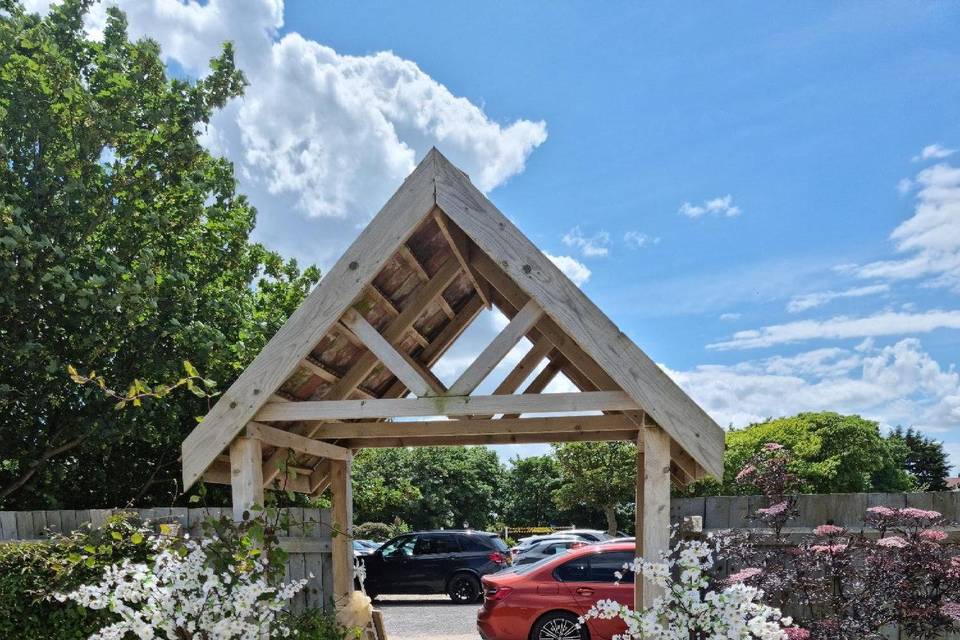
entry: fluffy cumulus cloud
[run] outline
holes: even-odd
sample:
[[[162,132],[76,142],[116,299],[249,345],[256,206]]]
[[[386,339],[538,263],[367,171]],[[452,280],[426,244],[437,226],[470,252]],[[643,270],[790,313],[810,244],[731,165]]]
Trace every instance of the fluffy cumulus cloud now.
[[[821,348],[786,357],[780,356],[746,361],[731,365],[702,365],[688,371],[667,371],[721,425],[741,426],[768,418],[826,409],[846,413],[858,413],[887,425],[912,425],[943,436],[960,421],[960,376],[952,365],[944,368],[924,350],[918,338],[906,338],[888,346],[878,347],[869,339],[856,348]]]
[[[436,146],[466,173],[481,190],[488,191],[523,171],[529,154],[547,138],[545,123],[523,119],[504,124],[490,119],[477,104],[454,94],[414,63],[388,51],[353,57],[295,33],[279,36],[284,14],[283,0],[112,0],[127,12],[132,37],[148,36],[158,41],[167,59],[194,76],[202,76],[225,40],[234,41],[238,62],[251,82],[244,95],[215,116],[204,134],[204,143],[235,162],[241,187],[261,210],[259,236],[291,254],[326,263],[339,253],[356,230],[374,214],[431,146]],[[94,36],[102,30],[105,7],[96,4],[87,25]],[[45,10],[48,0],[33,0],[32,9]]]
[[[821,306],[837,299],[869,296],[887,292],[891,288],[886,284],[879,284],[852,288],[841,291],[824,291],[798,295],[791,298],[787,305],[787,311],[791,313],[797,313]]]
[[[839,316],[824,320],[806,320],[767,326],[757,329],[744,330],[734,333],[729,339],[709,344],[706,348],[715,350],[752,349],[818,339],[842,339],[926,333],[942,328],[960,329],[960,310],[939,310],[914,313],[908,312],[886,311],[863,317]]]
[[[732,196],[728,193],[727,195],[707,200],[701,204],[697,205],[687,202],[683,203],[678,210],[680,214],[690,218],[698,218],[707,214],[711,214],[728,217],[736,217],[742,212],[739,206],[734,205]]]
[[[920,280],[925,286],[951,289],[960,293],[960,169],[944,162],[921,170],[911,184],[917,189],[915,207],[911,216],[894,229],[890,237],[901,257],[859,265],[846,266],[846,270],[862,278],[881,279],[893,281]]]
[[[579,226],[575,226],[562,237],[562,242],[567,246],[573,248],[578,249],[584,257],[604,257],[609,255],[609,250],[610,236],[608,232],[602,230],[588,237],[584,236]]]
[[[592,273],[586,265],[570,256],[556,256],[544,251],[544,253],[572,282],[578,286],[582,285],[588,281]]]

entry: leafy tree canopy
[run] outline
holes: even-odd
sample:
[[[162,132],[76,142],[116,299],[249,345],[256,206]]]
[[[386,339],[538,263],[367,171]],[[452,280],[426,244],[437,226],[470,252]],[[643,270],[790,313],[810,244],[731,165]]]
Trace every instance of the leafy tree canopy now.
[[[426,447],[410,449],[367,449],[357,453],[353,468],[354,496],[354,521],[360,523],[369,521],[392,522],[397,516],[415,529],[448,528],[461,527],[466,522],[471,527],[480,529],[489,527],[499,516],[504,471],[496,453],[484,447]]]
[[[614,535],[617,530],[617,507],[635,502],[636,446],[628,442],[584,442],[554,445],[554,453],[561,472],[562,485],[553,493],[556,504],[562,509],[571,509],[580,506],[591,507],[603,513],[606,518],[608,534]]]
[[[770,420],[727,432],[723,484],[712,482],[697,483],[692,489],[693,494],[711,494],[734,495],[750,490],[735,482],[735,477],[745,465],[766,443],[774,442],[789,447],[793,456],[790,471],[798,477],[805,493],[828,493],[905,491],[912,488],[911,480],[899,462],[896,448],[882,437],[877,423],[854,415],[843,415],[831,412],[800,413],[796,416]]]
[[[922,490],[935,491],[942,491],[947,490],[946,480],[949,475],[950,467],[946,453],[941,442],[925,436],[913,428],[904,429],[898,426],[888,437],[891,447],[901,446],[899,454],[902,467],[912,476],[918,488]]]
[[[4,508],[81,508],[123,504],[132,499],[167,503],[176,493],[178,445],[208,407],[206,400],[179,393],[133,411],[115,412],[95,387],[72,384],[66,372],[69,364],[84,373],[94,370],[118,387],[138,378],[153,384],[179,379],[183,359],[188,359],[207,377],[225,388],[286,318],[320,276],[315,267],[304,270],[248,239],[255,222],[255,209],[236,191],[232,165],[202,148],[197,139],[214,111],[242,92],[245,82],[228,43],[203,79],[191,83],[168,77],[155,41],[129,41],[123,13],[110,8],[102,43],[88,39],[82,27],[89,0],[65,0],[43,18],[25,13],[20,3],[2,0],[0,16],[0,282],[0,477],[0,495]]]
[[[506,523],[527,526],[540,526],[560,524],[561,513],[554,500],[554,493],[561,487],[562,479],[559,465],[553,456],[543,455],[524,458],[516,457],[511,460],[505,481],[505,501],[503,519]]]

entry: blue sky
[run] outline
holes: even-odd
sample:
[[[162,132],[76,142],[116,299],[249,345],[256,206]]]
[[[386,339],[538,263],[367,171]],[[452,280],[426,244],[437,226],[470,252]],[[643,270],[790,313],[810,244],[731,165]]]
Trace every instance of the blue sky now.
[[[856,412],[887,425],[914,425],[945,441],[957,464],[960,456],[960,199],[960,92],[960,41],[956,38],[960,6],[946,3],[698,3],[679,11],[674,3],[338,3],[212,0],[201,5],[159,0],[153,4],[124,2],[133,33],[158,38],[172,66],[198,76],[222,39],[233,39],[251,84],[246,96],[217,117],[204,135],[210,148],[235,160],[241,185],[261,211],[257,237],[287,254],[328,267],[430,146],[435,145],[465,170],[540,247],[582,280],[582,288],[723,425],[815,409]],[[451,376],[498,326],[493,318],[464,339],[445,364]]]

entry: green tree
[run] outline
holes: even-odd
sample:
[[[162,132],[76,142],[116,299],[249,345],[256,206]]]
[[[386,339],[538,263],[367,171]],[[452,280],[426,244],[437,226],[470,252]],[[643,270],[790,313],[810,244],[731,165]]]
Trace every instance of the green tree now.
[[[320,276],[315,268],[303,270],[248,239],[255,222],[255,209],[236,191],[232,164],[205,151],[196,140],[214,111],[242,92],[245,82],[228,43],[203,79],[191,82],[168,78],[157,44],[150,40],[128,41],[124,14],[110,8],[102,43],[87,39],[82,26],[90,0],[65,0],[44,17],[27,14],[18,2],[0,0],[0,219],[0,477],[0,496],[6,508],[77,508],[123,504],[131,500],[168,501],[177,494],[179,443],[207,408],[207,400],[180,393],[132,412],[112,412],[97,388],[72,384],[66,372],[71,363],[84,373],[95,370],[116,387],[138,379],[154,384],[179,378],[182,360],[189,359],[206,376],[225,388],[292,311]]]
[[[554,500],[554,493],[560,488],[562,481],[560,468],[555,458],[549,454],[524,458],[513,457],[505,477],[505,500],[503,518],[506,523],[516,526],[540,526],[560,523],[561,514]]]
[[[888,440],[892,446],[899,446],[902,451],[902,468],[913,477],[918,488],[933,491],[943,491],[947,489],[946,479],[949,475],[950,468],[947,455],[943,448],[943,443],[925,436],[917,430],[910,428],[904,430],[899,425],[888,435]]]
[[[356,522],[375,521],[392,522],[397,516],[415,529],[460,527],[465,522],[474,528],[487,528],[499,516],[504,470],[495,452],[484,447],[427,447],[408,449],[371,449],[361,451],[356,457],[352,476],[357,488],[354,492]],[[371,486],[380,497],[371,497],[364,494]],[[367,505],[381,505],[380,510],[366,510]],[[413,487],[419,496],[411,492]],[[400,498],[407,493],[408,499]],[[397,489],[401,494],[392,494]]]
[[[898,463],[896,454],[881,435],[877,423],[854,415],[845,415],[829,412],[802,413],[792,417],[774,419],[727,432],[723,483],[709,482],[696,483],[689,492],[694,495],[716,494],[733,495],[750,490],[735,482],[735,477],[750,459],[768,442],[778,443],[790,448],[793,458],[790,470],[797,475],[806,493],[824,493],[905,491],[911,487],[910,479]]]
[[[554,451],[561,473],[562,485],[553,493],[556,504],[563,509],[574,509],[580,507],[590,507],[599,511],[605,516],[608,533],[615,535],[617,531],[617,508],[635,501],[636,445],[628,442],[585,442],[554,445]]]

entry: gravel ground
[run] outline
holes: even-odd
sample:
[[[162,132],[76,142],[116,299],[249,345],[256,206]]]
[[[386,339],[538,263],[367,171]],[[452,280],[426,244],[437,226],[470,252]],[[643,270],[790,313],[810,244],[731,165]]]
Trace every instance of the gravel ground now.
[[[387,634],[390,640],[480,640],[476,629],[476,614],[480,604],[454,605],[447,596],[415,595],[417,596],[381,596],[374,605],[383,612]]]

